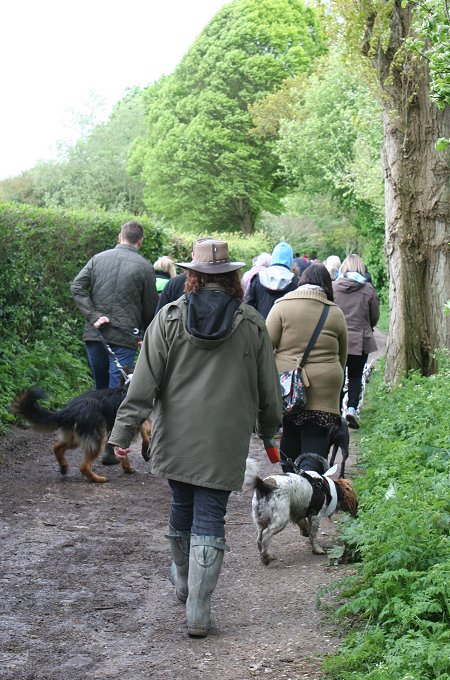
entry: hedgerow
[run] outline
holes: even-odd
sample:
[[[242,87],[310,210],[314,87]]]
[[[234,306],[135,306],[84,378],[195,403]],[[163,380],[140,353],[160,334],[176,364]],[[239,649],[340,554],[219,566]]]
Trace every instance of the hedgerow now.
[[[360,440],[360,460],[365,472],[356,482],[360,503],[358,519],[344,526],[342,536],[348,551],[359,555],[361,562],[356,568],[356,574],[341,585],[346,600],[336,613],[352,624],[352,631],[338,653],[325,661],[326,677],[381,680],[437,678],[443,680],[450,679],[450,496],[449,492],[450,450],[448,423],[448,387],[450,376],[450,361],[443,356],[439,374],[424,379],[414,372],[397,387],[383,386],[379,371],[368,389],[368,402],[363,415],[364,434]]]
[[[83,318],[76,308],[70,293],[70,283],[80,269],[92,255],[115,245],[120,227],[124,222],[136,219],[144,225],[145,235],[141,253],[152,262],[165,253],[178,261],[191,260],[192,242],[206,234],[184,234],[154,223],[147,217],[116,213],[46,209],[12,203],[0,203],[0,237],[2,245],[0,257],[0,433],[5,432],[6,424],[15,420],[8,407],[18,392],[32,385],[39,385],[48,391],[51,405],[61,406],[71,397],[92,386],[82,339]],[[270,249],[265,236],[259,234],[245,239],[236,234],[214,234],[229,241],[230,257],[251,264],[252,257],[263,250]]]
[[[53,404],[62,404],[75,394],[92,386],[81,338],[83,321],[73,302],[70,292],[70,283],[78,271],[94,253],[115,245],[121,224],[134,218],[130,215],[101,212],[89,212],[42,209],[16,204],[0,204],[0,236],[2,247],[0,256],[0,431],[4,431],[6,423],[14,419],[8,407],[16,393],[32,385],[39,384],[47,390]],[[168,249],[169,237],[164,230],[153,225],[148,218],[138,218],[144,225],[146,235],[142,252],[152,260],[160,252]]]

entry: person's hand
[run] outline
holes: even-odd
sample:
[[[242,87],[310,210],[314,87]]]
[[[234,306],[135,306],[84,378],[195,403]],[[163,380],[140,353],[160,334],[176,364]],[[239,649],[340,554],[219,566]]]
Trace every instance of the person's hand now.
[[[115,447],[114,448],[114,453],[116,457],[122,460],[125,459],[130,451],[130,448],[124,448],[117,446]]]
[[[280,452],[278,448],[274,439],[264,439],[264,445],[265,449],[270,461],[274,464],[281,461]]]
[[[98,329],[101,326],[110,322],[110,319],[106,316],[101,316],[94,322],[93,326]]]

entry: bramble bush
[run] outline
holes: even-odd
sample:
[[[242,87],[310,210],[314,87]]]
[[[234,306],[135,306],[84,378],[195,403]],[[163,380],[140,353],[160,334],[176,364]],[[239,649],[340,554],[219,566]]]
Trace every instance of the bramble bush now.
[[[192,242],[206,234],[184,234],[152,222],[148,217],[117,213],[44,209],[12,203],[0,203],[0,238],[2,245],[0,256],[1,275],[0,280],[0,433],[4,432],[8,422],[15,420],[8,407],[16,394],[32,385],[39,385],[49,393],[51,406],[60,407],[70,398],[93,386],[91,380],[82,340],[83,318],[76,308],[70,292],[70,282],[93,254],[115,246],[120,225],[135,218],[144,225],[145,238],[140,252],[152,262],[164,253],[179,261],[191,260]],[[252,257],[262,251],[271,249],[263,234],[245,238],[230,233],[213,235],[228,240],[231,258],[244,261],[250,266]]]
[[[448,424],[448,387],[450,376],[450,360],[443,355],[438,374],[426,378],[413,373],[396,388],[382,385],[381,372],[377,371],[366,393],[368,397],[363,420],[364,433],[359,442],[361,463],[365,472],[356,481],[360,504],[358,520],[344,523],[342,536],[347,552],[359,555],[361,562],[356,567],[356,574],[339,585],[346,600],[336,614],[351,622],[353,630],[338,653],[325,661],[326,677],[381,680],[437,678],[443,680],[450,679],[450,497],[449,493],[450,447]]]

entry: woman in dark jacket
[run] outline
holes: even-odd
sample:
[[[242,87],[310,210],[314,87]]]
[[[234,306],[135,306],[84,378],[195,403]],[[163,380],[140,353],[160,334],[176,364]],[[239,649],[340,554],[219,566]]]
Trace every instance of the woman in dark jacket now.
[[[299,279],[291,270],[293,262],[293,251],[290,245],[285,242],[281,242],[275,246],[272,252],[270,265],[252,278],[250,285],[244,298],[244,302],[257,309],[264,318],[268,318],[267,317],[276,300],[298,287]]]
[[[333,284],[333,291],[336,304],[342,309],[347,323],[348,337],[347,373],[348,381],[348,400],[346,418],[351,428],[359,429],[359,417],[357,411],[361,390],[363,370],[369,353],[376,351],[377,347],[373,334],[373,329],[379,318],[379,300],[373,285],[367,280],[365,263],[357,254],[352,254],[345,259],[340,268],[338,278]]]

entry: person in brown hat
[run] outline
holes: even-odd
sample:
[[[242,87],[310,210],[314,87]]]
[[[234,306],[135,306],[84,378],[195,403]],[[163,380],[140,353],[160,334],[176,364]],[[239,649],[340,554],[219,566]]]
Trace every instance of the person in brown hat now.
[[[168,536],[173,560],[168,573],[179,599],[186,602],[187,629],[190,636],[205,637],[210,629],[211,596],[219,578],[225,549],[225,516],[230,492],[242,489],[251,433],[255,429],[269,451],[273,446],[273,438],[281,421],[281,401],[278,377],[271,344],[262,316],[254,309],[242,302],[242,289],[238,271],[245,263],[230,261],[227,242],[207,238],[195,243],[191,262],[178,263],[186,272],[185,292],[182,297],[164,306],[148,328],[127,396],[119,410],[110,438],[118,456],[127,454],[130,442],[145,418],[152,412],[152,440],[149,454],[152,474],[168,479],[172,494]]]

